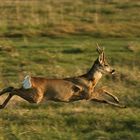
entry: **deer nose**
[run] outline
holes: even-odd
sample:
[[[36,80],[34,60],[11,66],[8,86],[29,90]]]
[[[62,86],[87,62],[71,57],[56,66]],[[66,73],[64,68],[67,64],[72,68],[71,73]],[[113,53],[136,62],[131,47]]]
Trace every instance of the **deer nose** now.
[[[114,74],[115,72],[114,68],[111,72],[111,74]]]

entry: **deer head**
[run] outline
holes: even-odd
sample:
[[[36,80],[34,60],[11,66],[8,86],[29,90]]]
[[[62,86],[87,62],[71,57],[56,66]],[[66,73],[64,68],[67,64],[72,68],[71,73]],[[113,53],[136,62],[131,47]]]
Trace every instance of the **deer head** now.
[[[115,72],[116,71],[112,68],[111,67],[108,63],[105,57],[104,50],[102,47],[101,49],[97,43],[97,52],[99,53],[99,57],[97,59],[95,63],[96,63],[96,68],[102,73],[109,73],[114,74]]]

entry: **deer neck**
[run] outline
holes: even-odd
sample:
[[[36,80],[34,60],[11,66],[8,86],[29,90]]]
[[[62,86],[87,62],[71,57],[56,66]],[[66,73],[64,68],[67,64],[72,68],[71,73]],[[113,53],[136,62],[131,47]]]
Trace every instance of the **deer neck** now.
[[[85,75],[89,82],[90,81],[91,81],[93,86],[95,87],[98,82],[101,78],[102,77],[102,73],[99,71],[95,65],[95,63],[86,75]]]
[[[95,86],[101,78],[102,77],[102,73],[101,72],[96,70],[96,71],[91,74],[91,77],[90,75],[93,85],[94,86]]]

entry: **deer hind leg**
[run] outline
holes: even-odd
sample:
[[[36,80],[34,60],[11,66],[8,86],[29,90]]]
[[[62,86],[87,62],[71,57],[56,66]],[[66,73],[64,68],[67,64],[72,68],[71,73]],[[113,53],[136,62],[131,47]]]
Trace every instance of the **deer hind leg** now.
[[[2,105],[0,105],[0,109],[3,109],[8,103],[10,99],[11,99],[13,95],[11,94],[9,94],[5,101],[4,101]]]
[[[15,88],[13,87],[6,87],[8,88],[4,88],[4,89],[0,91],[0,96],[8,92],[10,92]]]
[[[12,97],[14,95],[10,93],[12,92],[14,88],[12,87],[6,87],[8,88],[4,88],[4,89],[0,91],[0,96],[8,92],[10,92],[8,96],[5,101],[4,101],[2,105],[0,105],[0,109],[3,109],[7,104]]]

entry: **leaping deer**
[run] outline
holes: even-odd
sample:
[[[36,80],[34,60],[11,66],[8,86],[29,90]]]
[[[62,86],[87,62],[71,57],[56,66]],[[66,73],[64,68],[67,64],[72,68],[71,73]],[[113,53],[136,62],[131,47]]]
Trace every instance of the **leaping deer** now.
[[[37,77],[27,76],[25,77],[22,85],[20,88],[8,87],[0,91],[0,96],[6,93],[10,93],[6,99],[0,107],[0,109],[4,108],[12,97],[15,95],[19,96],[24,99],[31,103],[37,103],[37,104],[43,101],[53,100],[54,101],[65,102],[69,102],[81,100],[95,101],[110,104],[114,106],[120,107],[122,108],[126,106],[119,104],[119,102],[118,98],[104,89],[102,88],[98,90],[95,90],[95,87],[98,82],[101,78],[103,74],[108,73],[114,74],[115,70],[110,67],[106,60],[105,55],[103,49],[102,49],[98,46],[96,51],[100,54],[89,71],[85,74],[75,77],[60,79],[50,79],[42,77]],[[114,102],[110,101],[101,95],[106,95],[105,94],[110,96],[114,101]]]

